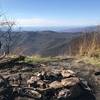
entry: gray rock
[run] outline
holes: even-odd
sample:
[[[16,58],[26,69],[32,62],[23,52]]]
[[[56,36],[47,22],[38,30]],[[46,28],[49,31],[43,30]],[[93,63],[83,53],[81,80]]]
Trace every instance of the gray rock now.
[[[78,77],[77,76],[74,71],[68,70],[64,70],[66,69],[60,70],[56,70],[56,68],[54,72],[54,69],[52,72],[52,70],[48,72],[41,72],[37,74],[35,74],[34,78],[29,79],[29,80],[27,81],[32,80],[30,83],[28,82],[30,84],[34,83],[35,80],[36,84],[32,86],[35,88],[35,90],[41,94],[41,96],[40,100],[95,100],[95,97],[92,90],[89,86],[87,82],[85,80],[81,79]],[[43,78],[41,80],[41,76],[45,78]],[[37,85],[36,89],[35,87],[34,86]]]
[[[13,95],[13,91],[12,87],[9,83],[8,79],[6,79],[1,76],[0,77],[0,100],[13,100],[14,99],[12,93]]]

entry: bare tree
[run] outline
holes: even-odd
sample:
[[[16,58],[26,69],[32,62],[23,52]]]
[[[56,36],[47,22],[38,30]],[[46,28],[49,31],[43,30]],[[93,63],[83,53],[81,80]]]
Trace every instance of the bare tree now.
[[[3,45],[3,52],[5,52],[6,55],[8,55],[10,53],[11,45],[13,41],[13,38],[12,38],[12,28],[13,28],[13,26],[15,25],[15,22],[14,21],[10,21],[5,17],[3,18],[3,20],[1,20],[0,25],[2,30],[1,32],[3,33],[1,35],[0,37],[2,41],[0,42],[2,46]],[[2,42],[2,43],[1,42]]]

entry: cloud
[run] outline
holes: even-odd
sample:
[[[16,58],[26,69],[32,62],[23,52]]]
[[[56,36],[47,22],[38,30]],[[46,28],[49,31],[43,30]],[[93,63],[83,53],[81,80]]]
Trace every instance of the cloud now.
[[[29,18],[25,19],[16,19],[16,25],[21,26],[78,26],[82,25],[80,26],[89,25],[96,25],[100,24],[100,20],[93,20],[89,19],[91,20],[87,19],[78,19],[74,20],[76,19],[64,20],[52,20],[48,19],[36,18]]]
[[[53,20],[50,20],[38,18],[32,18],[30,19],[17,19],[16,21],[17,25],[24,26],[54,26],[58,24],[60,25],[61,23],[57,21]]]

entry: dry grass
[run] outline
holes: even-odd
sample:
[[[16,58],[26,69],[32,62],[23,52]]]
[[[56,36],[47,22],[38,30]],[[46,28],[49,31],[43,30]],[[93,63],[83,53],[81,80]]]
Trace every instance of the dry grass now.
[[[93,33],[92,36],[92,38],[88,40],[87,35],[84,35],[82,42],[79,48],[79,54],[78,55],[82,56],[86,56],[84,55],[89,56],[90,56],[96,51],[98,43],[97,45],[97,33]]]
[[[94,65],[100,67],[100,57],[96,57],[98,58],[94,57],[84,56],[79,57],[78,55],[78,60],[81,61],[85,62],[86,63]]]

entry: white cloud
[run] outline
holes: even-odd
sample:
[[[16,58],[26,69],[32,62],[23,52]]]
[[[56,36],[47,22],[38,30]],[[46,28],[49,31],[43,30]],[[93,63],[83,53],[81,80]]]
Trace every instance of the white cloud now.
[[[19,26],[73,26],[86,25],[96,25],[100,24],[100,20],[90,20],[92,19],[88,20],[90,19],[83,20],[85,19],[81,19],[77,20],[79,19],[75,20],[53,20],[38,18],[31,18],[27,19],[18,19],[16,20],[16,24]]]
[[[59,25],[63,24],[59,21],[55,20],[50,20],[38,18],[33,18],[29,19],[17,19],[16,21],[17,25],[24,26],[53,26]]]

